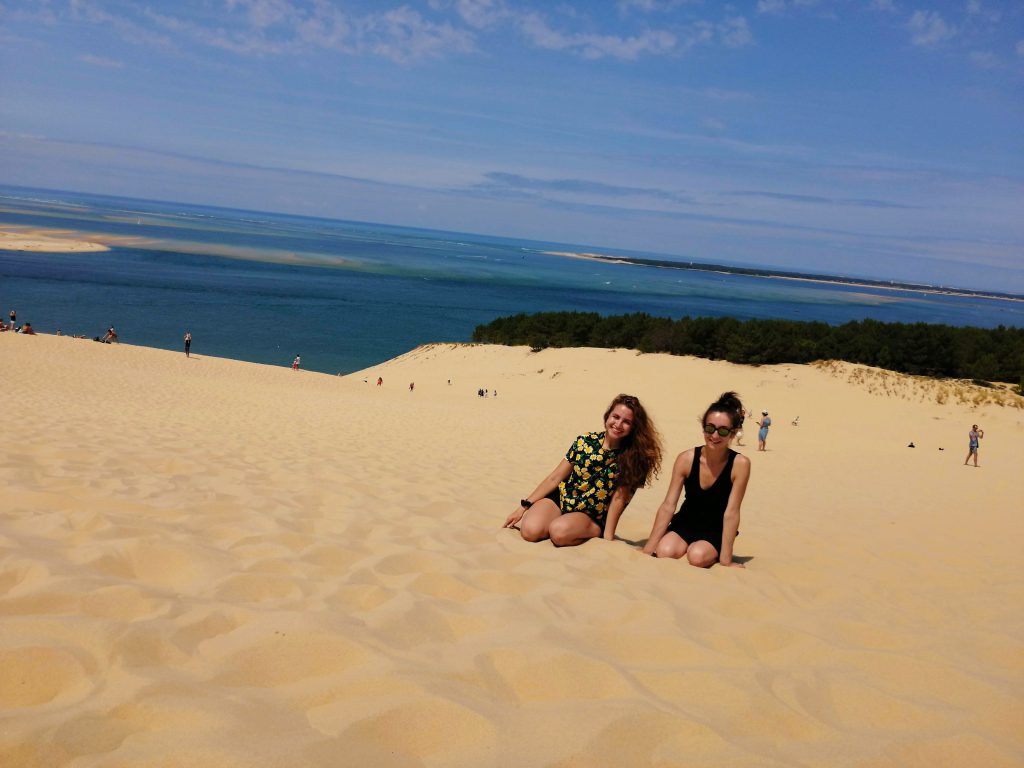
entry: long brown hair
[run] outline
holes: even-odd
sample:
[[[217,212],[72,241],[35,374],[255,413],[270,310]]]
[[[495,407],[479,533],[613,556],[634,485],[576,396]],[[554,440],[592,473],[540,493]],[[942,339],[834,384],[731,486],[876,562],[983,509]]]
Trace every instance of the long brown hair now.
[[[603,416],[606,423],[613,409],[620,404],[627,407],[633,412],[632,427],[619,449],[617,460],[619,474],[618,483],[632,491],[645,486],[656,477],[660,470],[662,455],[661,437],[639,399],[632,395],[620,394],[611,401]]]

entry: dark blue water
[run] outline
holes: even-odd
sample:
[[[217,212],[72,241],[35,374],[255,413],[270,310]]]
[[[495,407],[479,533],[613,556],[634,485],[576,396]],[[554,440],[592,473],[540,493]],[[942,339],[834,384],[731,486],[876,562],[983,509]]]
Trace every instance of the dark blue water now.
[[[99,335],[114,324],[123,342],[179,350],[185,330],[193,332],[193,352],[286,366],[299,353],[306,368],[330,372],[351,371],[388,359],[428,341],[468,341],[475,326],[503,315],[550,310],[581,310],[611,314],[639,311],[662,316],[722,316],[819,320],[835,324],[857,319],[981,326],[1024,325],[1024,303],[603,263],[546,255],[544,250],[583,251],[595,248],[239,211],[52,192],[0,189],[0,224],[71,229],[121,241],[106,253],[48,254],[0,251],[0,310],[14,308],[39,331]]]

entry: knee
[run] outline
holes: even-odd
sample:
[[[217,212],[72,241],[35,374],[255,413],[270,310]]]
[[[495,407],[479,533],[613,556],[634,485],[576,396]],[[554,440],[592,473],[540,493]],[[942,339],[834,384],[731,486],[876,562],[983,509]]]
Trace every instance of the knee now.
[[[564,518],[558,518],[549,525],[548,535],[553,545],[558,546],[566,546],[575,542],[577,537],[573,533],[568,526],[564,524]]]
[[[548,537],[548,533],[539,526],[527,525],[520,528],[520,532],[522,539],[528,542],[538,542]]]
[[[552,531],[550,535],[550,539],[553,545],[557,547],[568,546],[576,543],[576,537],[572,536],[560,531]]]
[[[687,558],[690,565],[703,568],[707,568],[714,564],[718,558],[717,552],[711,545],[701,542],[697,542],[689,547],[687,553]]]
[[[667,542],[663,539],[656,548],[655,553],[658,558],[663,558],[680,559],[686,552],[686,546],[676,542]]]

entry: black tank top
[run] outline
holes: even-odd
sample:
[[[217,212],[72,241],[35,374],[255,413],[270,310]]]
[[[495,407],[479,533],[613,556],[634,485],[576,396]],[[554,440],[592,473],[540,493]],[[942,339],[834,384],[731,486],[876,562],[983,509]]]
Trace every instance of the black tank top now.
[[[726,509],[733,485],[731,477],[733,465],[737,452],[729,448],[726,464],[710,488],[706,489],[701,488],[700,479],[700,459],[703,446],[695,447],[693,460],[689,474],[684,482],[685,498],[678,514],[683,515],[688,525],[700,530],[721,530]]]

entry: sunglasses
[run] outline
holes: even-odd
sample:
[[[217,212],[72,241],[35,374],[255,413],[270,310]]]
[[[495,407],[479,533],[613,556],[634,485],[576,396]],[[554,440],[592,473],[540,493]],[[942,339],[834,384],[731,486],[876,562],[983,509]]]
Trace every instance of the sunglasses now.
[[[729,436],[734,432],[734,428],[721,427],[717,427],[711,424],[705,424],[703,430],[706,435],[711,435],[717,432],[719,436],[724,438]]]

